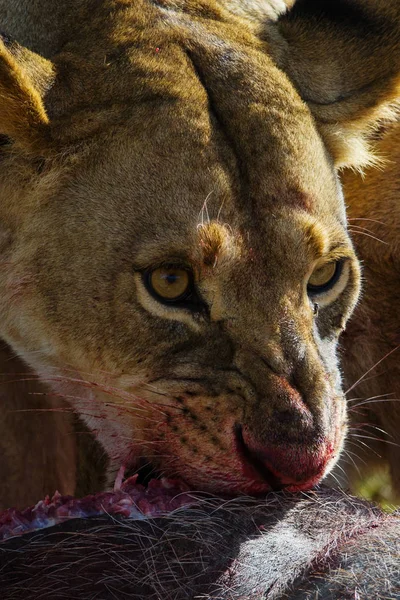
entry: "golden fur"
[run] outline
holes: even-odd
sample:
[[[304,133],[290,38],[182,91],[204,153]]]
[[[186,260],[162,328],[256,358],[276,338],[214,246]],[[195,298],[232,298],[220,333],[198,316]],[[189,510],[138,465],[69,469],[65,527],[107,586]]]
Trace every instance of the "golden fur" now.
[[[275,487],[308,488],[332,468],[339,455],[346,429],[346,413],[336,355],[337,340],[358,299],[359,268],[347,230],[343,200],[334,166],[371,160],[364,140],[397,96],[399,76],[399,8],[389,0],[382,9],[369,2],[340,3],[341,19],[332,8],[337,4],[298,0],[286,16],[282,11],[294,2],[247,3],[211,0],[75,0],[60,7],[47,0],[0,0],[0,24],[19,44],[5,37],[0,44],[0,132],[8,138],[0,153],[0,336],[34,369],[57,397],[61,395],[94,433],[108,457],[107,479],[110,486],[121,466],[132,470],[147,462],[166,474],[182,476],[191,486],[232,493],[259,492]],[[147,272],[166,263],[190,270],[195,288],[188,306],[162,303],[148,291]],[[343,271],[336,289],[317,301],[307,294],[307,283],[314,270],[329,262],[341,261]],[[66,492],[74,485],[56,476],[42,488],[56,483]],[[67,413],[53,425],[68,432],[70,425]],[[21,431],[22,453],[38,451],[27,443]],[[360,46],[359,38],[367,29],[370,33]],[[35,485],[31,499],[38,497],[40,485]],[[6,426],[2,440],[11,434]]]

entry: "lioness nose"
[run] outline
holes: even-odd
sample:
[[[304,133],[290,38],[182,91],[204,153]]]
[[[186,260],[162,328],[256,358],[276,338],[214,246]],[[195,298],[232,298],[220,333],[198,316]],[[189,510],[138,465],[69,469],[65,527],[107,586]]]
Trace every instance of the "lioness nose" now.
[[[294,441],[281,443],[269,441],[261,444],[253,437],[247,428],[237,425],[235,430],[237,449],[243,461],[252,467],[264,481],[268,483],[273,490],[288,488],[310,489],[322,478],[328,463],[333,454],[332,447],[323,439],[314,444],[301,443]]]

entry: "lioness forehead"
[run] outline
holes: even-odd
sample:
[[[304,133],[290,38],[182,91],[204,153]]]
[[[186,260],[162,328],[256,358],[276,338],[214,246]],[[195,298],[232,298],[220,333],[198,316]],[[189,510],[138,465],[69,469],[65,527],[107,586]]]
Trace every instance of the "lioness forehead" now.
[[[272,246],[277,225],[286,220],[288,224],[287,242],[296,228],[301,229],[312,244],[320,244],[314,235],[310,237],[308,231],[318,219],[324,224],[320,231],[336,233],[345,226],[342,197],[327,163],[325,180],[320,182],[319,190],[314,185],[312,168],[309,176],[293,161],[282,174],[259,165],[259,173],[253,172],[250,177],[244,172],[239,157],[230,143],[226,143],[224,130],[207,110],[197,118],[188,111],[175,126],[166,130],[161,123],[153,123],[139,132],[134,125],[128,132],[122,131],[107,139],[102,139],[80,166],[78,177],[73,173],[65,191],[65,202],[85,220],[90,212],[98,215],[104,212],[105,223],[113,221],[115,227],[131,228],[132,245],[135,236],[151,235],[149,247],[153,246],[158,254],[166,249],[167,240],[180,240],[187,234],[197,240],[198,227],[212,221],[222,223],[247,240],[248,233],[270,238]],[[214,229],[211,238],[203,241],[210,250],[221,244],[221,230]],[[161,107],[157,119],[168,121],[168,112]]]
[[[225,210],[246,220],[266,217],[279,206],[286,205],[315,213],[341,210],[334,173],[308,108],[266,51],[268,47],[242,26],[238,34],[236,21],[224,22],[223,11],[199,16],[171,9],[173,3],[163,2],[146,10],[147,21],[145,33],[139,28],[138,18],[133,13],[128,45],[123,54],[106,55],[105,85],[101,86],[99,104],[107,102],[107,80],[118,86],[122,105],[120,125],[114,126],[107,139],[94,137],[93,162],[101,163],[100,154],[107,155],[103,163],[96,170],[96,179],[103,178],[102,186],[117,183],[114,194],[129,195],[131,201],[151,198],[152,208],[161,205],[177,218],[188,211],[198,213],[206,200],[218,212],[223,203]],[[84,135],[88,115],[84,110],[80,121],[74,106],[74,123],[79,123],[79,135]],[[66,135],[73,135],[74,124],[68,123]],[[60,123],[56,121],[54,126],[60,136]],[[91,90],[88,104],[93,104]]]

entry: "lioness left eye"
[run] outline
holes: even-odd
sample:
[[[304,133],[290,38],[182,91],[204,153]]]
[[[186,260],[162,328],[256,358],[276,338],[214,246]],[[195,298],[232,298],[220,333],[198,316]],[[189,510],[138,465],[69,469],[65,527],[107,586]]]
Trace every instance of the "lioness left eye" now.
[[[145,284],[148,290],[159,301],[170,304],[176,304],[188,299],[193,290],[193,277],[189,271],[179,266],[166,266],[153,269],[145,272],[144,277]]]
[[[327,292],[332,289],[339,279],[342,273],[344,261],[340,260],[338,261],[330,262],[316,268],[308,280],[307,291],[310,296],[316,296]]]

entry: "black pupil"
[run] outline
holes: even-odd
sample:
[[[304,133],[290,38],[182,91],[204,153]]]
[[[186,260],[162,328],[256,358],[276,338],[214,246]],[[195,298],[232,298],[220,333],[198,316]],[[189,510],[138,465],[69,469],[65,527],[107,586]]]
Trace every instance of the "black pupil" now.
[[[176,283],[179,278],[179,276],[174,273],[171,273],[166,275],[165,274],[164,278],[168,284],[172,284]]]

